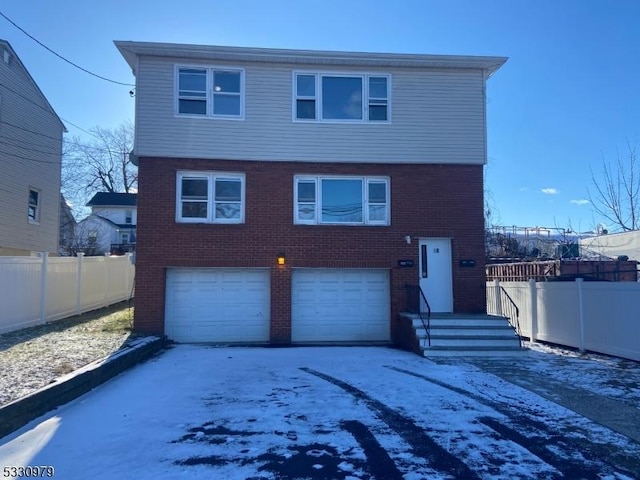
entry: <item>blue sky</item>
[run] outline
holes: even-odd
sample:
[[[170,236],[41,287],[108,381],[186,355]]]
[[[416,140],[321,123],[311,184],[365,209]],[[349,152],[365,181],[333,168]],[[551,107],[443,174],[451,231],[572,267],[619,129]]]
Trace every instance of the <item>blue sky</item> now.
[[[586,231],[600,222],[586,201],[591,167],[597,175],[604,159],[613,161],[627,149],[627,141],[640,144],[640,0],[324,0],[320,2],[301,0],[193,0],[189,2],[108,0],[104,2],[32,0],[3,0],[0,11],[55,51],[87,69],[115,80],[133,84],[134,78],[112,41],[129,40],[286,48],[387,52],[507,56],[510,60],[488,81],[488,152],[487,185],[501,225],[571,227]],[[0,38],[8,39],[68,128],[70,135],[87,136],[76,128],[113,127],[133,117],[133,102],[128,93],[130,88],[98,80],[60,61],[0,17]]]

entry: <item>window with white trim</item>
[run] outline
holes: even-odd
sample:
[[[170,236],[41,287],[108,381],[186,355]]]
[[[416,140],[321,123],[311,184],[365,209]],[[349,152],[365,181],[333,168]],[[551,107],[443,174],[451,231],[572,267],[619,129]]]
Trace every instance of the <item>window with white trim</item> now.
[[[303,224],[390,225],[390,181],[388,177],[299,176],[294,176],[294,224]]]
[[[227,118],[241,119],[244,115],[244,70],[222,67],[177,67],[176,78],[177,89],[176,96],[177,100],[176,111],[178,115],[202,117]]]
[[[294,72],[293,110],[293,119],[299,121],[365,122],[390,122],[390,75],[380,74],[357,74],[359,75],[301,72]]]
[[[214,172],[178,172],[177,179],[176,221],[183,223],[244,223],[245,199],[245,174]]]
[[[32,188],[29,189],[28,206],[28,219],[30,223],[39,223],[40,219],[40,211],[41,207],[40,202],[40,191]]]

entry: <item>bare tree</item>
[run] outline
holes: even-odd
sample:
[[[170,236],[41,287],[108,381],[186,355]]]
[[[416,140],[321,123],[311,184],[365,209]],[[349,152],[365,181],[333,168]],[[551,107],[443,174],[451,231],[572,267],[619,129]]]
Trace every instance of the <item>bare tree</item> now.
[[[81,141],[78,137],[65,141],[63,160],[62,186],[65,197],[71,200],[76,211],[82,208],[86,202],[94,193],[99,192],[131,193],[137,189],[137,167],[130,162],[129,154],[133,147],[134,130],[131,122],[125,122],[117,127],[112,129],[96,127],[90,130],[91,138],[87,141]]]
[[[617,160],[613,165],[603,159],[601,177],[597,179],[591,170],[591,181],[593,189],[589,191],[589,199],[596,213],[623,231],[627,231],[640,229],[640,166],[638,162],[635,145],[628,144],[628,154],[622,158],[619,154]]]

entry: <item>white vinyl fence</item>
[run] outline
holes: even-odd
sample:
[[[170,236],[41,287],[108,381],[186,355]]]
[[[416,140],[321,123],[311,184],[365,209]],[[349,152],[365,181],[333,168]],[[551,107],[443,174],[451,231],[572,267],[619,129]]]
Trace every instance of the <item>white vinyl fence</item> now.
[[[576,348],[582,351],[587,350],[640,361],[640,282],[585,282],[580,278],[573,282],[502,282],[496,281],[487,283],[487,313],[499,314],[500,302],[495,302],[501,286],[508,293],[520,310],[520,322],[521,334],[533,341],[540,340]],[[503,294],[502,303],[506,302]]]
[[[113,304],[131,297],[133,292],[134,267],[129,256],[75,257],[50,257],[45,253],[38,257],[0,257],[0,334],[26,327],[42,324]]]

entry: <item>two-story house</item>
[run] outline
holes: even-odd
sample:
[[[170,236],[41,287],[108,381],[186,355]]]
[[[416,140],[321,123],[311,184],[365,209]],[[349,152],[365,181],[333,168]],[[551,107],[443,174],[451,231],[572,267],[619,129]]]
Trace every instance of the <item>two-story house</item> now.
[[[131,193],[98,192],[85,204],[91,208],[91,214],[77,224],[75,234],[75,242],[79,250],[91,255],[98,255],[107,253],[116,254],[122,254],[135,251],[136,242],[137,205],[137,194]]]
[[[138,228],[135,328],[187,342],[355,343],[399,341],[399,313],[405,308],[406,284],[420,284],[434,312],[485,312],[483,205],[483,166],[487,160],[485,81],[505,62],[506,58],[261,49],[117,41],[116,45],[136,76],[135,156],[139,167]]]
[[[65,127],[9,43],[0,39],[0,255],[29,255],[33,252],[49,252],[56,255],[58,249],[62,146],[62,139]]]

